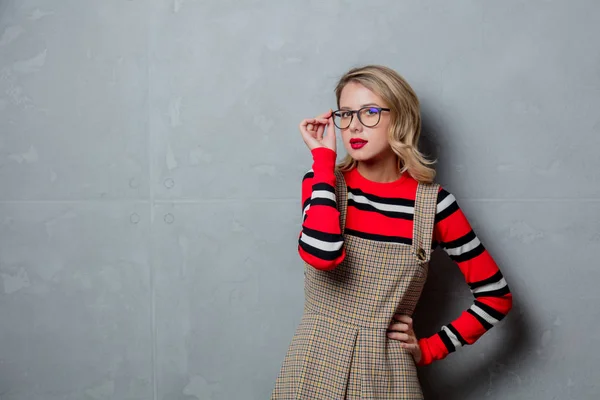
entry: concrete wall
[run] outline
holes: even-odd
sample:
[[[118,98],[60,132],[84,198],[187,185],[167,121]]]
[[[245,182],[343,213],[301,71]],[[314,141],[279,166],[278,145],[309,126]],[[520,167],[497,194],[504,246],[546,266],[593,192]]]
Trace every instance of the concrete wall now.
[[[386,64],[402,73],[422,98],[426,145],[439,157],[439,182],[453,192],[487,248],[497,260],[516,298],[511,315],[474,345],[419,371],[428,399],[596,399],[600,390],[598,332],[600,328],[597,251],[600,240],[600,116],[600,2],[588,0],[476,1],[326,1],[60,0],[0,0],[0,396],[2,400],[196,399],[200,400],[267,399],[302,310],[302,264],[295,250],[300,226],[300,180],[312,162],[296,128],[300,120],[334,107],[333,87],[337,78],[350,67],[368,63]],[[429,335],[457,316],[472,300],[457,267],[437,253],[417,319],[418,334]]]

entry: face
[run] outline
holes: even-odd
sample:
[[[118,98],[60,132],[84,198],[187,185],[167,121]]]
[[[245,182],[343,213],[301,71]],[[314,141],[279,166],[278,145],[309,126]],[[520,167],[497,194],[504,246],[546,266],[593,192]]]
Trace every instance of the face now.
[[[388,107],[379,96],[359,83],[350,82],[343,89],[340,96],[340,102],[341,118],[337,118],[338,124],[344,127],[342,120],[348,120],[352,114],[350,125],[346,128],[340,130],[345,149],[354,160],[361,162],[367,162],[381,160],[391,157],[395,157],[388,140],[388,134],[390,122],[390,111],[378,111],[372,107]],[[359,110],[365,107],[371,107],[361,112],[361,118],[366,125],[377,124],[372,127],[365,126],[360,121],[357,114],[344,113],[344,110],[353,111]]]

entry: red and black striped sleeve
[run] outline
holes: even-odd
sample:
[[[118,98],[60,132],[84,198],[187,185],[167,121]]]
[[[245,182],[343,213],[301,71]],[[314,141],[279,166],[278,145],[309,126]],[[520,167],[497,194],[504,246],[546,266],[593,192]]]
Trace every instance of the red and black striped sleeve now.
[[[512,307],[512,295],[508,285],[496,263],[479,239],[452,194],[441,187],[438,197],[434,232],[436,241],[459,267],[474,297],[474,301],[471,307],[463,312],[458,318],[445,326],[436,334],[428,338],[419,339],[419,342],[423,355],[420,365],[427,365],[434,361],[442,359],[462,346],[473,344],[477,340],[485,333],[505,317]]]
[[[317,269],[324,270],[333,269],[343,261],[345,254],[344,244],[339,220],[340,214],[337,208],[335,192],[336,177],[334,172],[336,157],[336,152],[326,148],[316,148],[311,152],[313,156],[313,168],[303,177],[302,186],[302,206],[303,218],[302,229],[299,236],[298,250],[301,257],[305,262]]]

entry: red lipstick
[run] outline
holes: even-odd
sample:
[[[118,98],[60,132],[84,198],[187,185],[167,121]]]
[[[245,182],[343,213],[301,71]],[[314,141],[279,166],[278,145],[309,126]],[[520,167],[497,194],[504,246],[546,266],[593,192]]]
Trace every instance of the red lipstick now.
[[[359,149],[363,147],[367,144],[367,141],[362,139],[356,138],[352,138],[354,139],[350,139],[350,144],[353,150],[354,149]]]

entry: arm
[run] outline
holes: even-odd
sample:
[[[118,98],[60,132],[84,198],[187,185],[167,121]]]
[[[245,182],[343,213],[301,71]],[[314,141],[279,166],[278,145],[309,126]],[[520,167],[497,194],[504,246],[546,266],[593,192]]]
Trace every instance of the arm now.
[[[335,188],[336,180],[334,172],[336,156],[335,152],[329,149],[321,147],[312,150],[313,160],[313,169],[304,176],[302,184],[302,195],[303,217],[302,229],[299,236],[298,250],[301,257],[305,262],[317,269],[324,270],[333,269],[342,262],[345,256],[345,252],[339,219],[340,214],[336,206]]]
[[[428,338],[419,339],[422,357],[418,365],[426,365],[443,358],[460,347],[472,344],[476,341],[485,333],[505,317],[512,307],[512,295],[502,274],[495,262],[477,237],[452,194],[443,189],[439,190],[434,233],[436,239],[445,251],[458,266],[469,285],[474,298],[474,303],[455,320],[441,329],[438,333]]]

